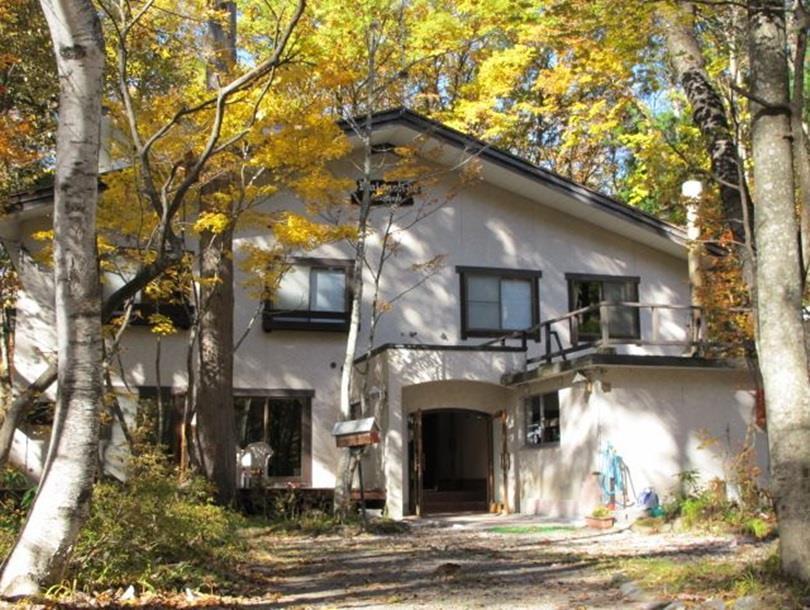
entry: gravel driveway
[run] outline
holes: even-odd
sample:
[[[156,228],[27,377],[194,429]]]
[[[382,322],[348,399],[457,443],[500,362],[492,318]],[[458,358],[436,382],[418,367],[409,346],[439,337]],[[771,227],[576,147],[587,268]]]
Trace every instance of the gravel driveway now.
[[[407,534],[380,536],[365,534],[349,537],[333,536],[304,537],[260,534],[255,537],[249,571],[266,586],[267,595],[251,601],[241,600],[243,606],[262,608],[292,607],[313,608],[378,608],[396,606],[407,608],[521,608],[544,609],[595,608],[663,608],[670,600],[656,597],[656,591],[638,594],[608,567],[614,559],[638,556],[670,558],[686,561],[708,556],[719,558],[762,555],[763,545],[742,544],[731,536],[700,536],[680,534],[642,534],[619,528],[604,532],[582,528],[572,524],[517,517],[459,516],[450,518],[413,521]]]

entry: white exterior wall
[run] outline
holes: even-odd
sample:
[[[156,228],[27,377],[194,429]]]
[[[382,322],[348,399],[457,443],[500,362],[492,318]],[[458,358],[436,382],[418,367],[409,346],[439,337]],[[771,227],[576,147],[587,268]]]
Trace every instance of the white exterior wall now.
[[[461,340],[458,265],[540,270],[543,274],[539,284],[541,321],[568,312],[567,272],[639,276],[640,302],[688,304],[689,296],[685,258],[676,257],[483,181],[465,187],[432,215],[402,235],[401,253],[391,261],[382,283],[383,297],[388,299],[419,279],[409,267],[439,254],[447,255],[445,266],[427,282],[401,299],[380,323],[376,343],[418,343],[450,346],[482,343],[482,339]],[[385,483],[393,516],[400,516],[407,503],[407,414],[416,404],[470,407],[474,403],[491,413],[511,404],[514,413],[518,392],[499,386],[502,374],[524,370],[526,355],[490,352],[400,351],[391,353],[384,372],[388,409],[384,424]],[[312,486],[333,487],[337,453],[329,430],[338,416],[338,386],[346,334],[303,331],[263,331],[258,320],[235,356],[235,389],[301,389],[315,391],[312,403]],[[49,269],[25,272],[19,306],[16,364],[20,383],[34,379],[52,357],[53,331]],[[145,328],[128,329],[121,351],[121,360],[129,386],[156,385],[155,337]],[[521,476],[521,493],[514,484],[510,504],[523,510],[530,497],[542,497],[540,480],[551,481],[547,463],[538,471],[531,455],[519,450],[516,431],[509,443],[515,454],[510,477],[515,478],[518,471],[539,473]],[[161,340],[161,384],[185,388],[186,331]],[[237,272],[235,335],[240,337],[259,304],[243,287],[241,272]],[[26,236],[49,225],[47,219],[36,219],[1,231],[6,242],[20,241],[32,252],[40,246]],[[426,196],[442,201],[458,184],[456,175],[444,175]],[[333,244],[301,255],[309,257],[349,258],[350,249],[344,244]],[[265,209],[304,211],[302,203],[282,193],[264,204]],[[682,325],[662,314],[663,338],[683,338]],[[253,230],[238,232],[235,248],[246,242],[263,243],[268,238]],[[665,349],[631,346],[620,350],[631,353],[667,353]],[[650,336],[650,318],[642,313],[642,337]],[[540,354],[541,345],[530,341],[528,356]],[[573,439],[586,433],[572,427],[566,434]],[[368,347],[361,331],[360,354]],[[367,285],[365,297],[366,315],[371,293]],[[473,386],[453,385],[459,381],[479,382]],[[374,237],[370,245],[372,256],[377,246]],[[573,400],[563,392],[563,404]],[[374,210],[376,218],[386,211]]]
[[[539,448],[520,446],[516,453],[520,474],[521,512],[571,516],[587,514],[601,499],[599,487],[593,472],[600,470],[602,449],[609,441],[628,466],[636,495],[646,487],[653,487],[661,498],[671,494],[678,481],[677,474],[689,470],[698,470],[703,486],[714,478],[729,479],[729,458],[740,450],[753,415],[753,384],[748,372],[739,370],[693,370],[638,367],[603,369],[600,377],[612,387],[605,393],[599,381],[593,383],[593,391],[588,393],[583,385],[570,386],[570,375],[562,380],[530,384],[521,390],[524,395],[551,391],[564,384],[560,394],[561,416],[561,441],[558,446]],[[763,473],[767,473],[767,445],[764,433],[755,431],[753,438],[757,451],[757,461]],[[523,428],[521,406],[516,404],[517,435],[521,437]]]

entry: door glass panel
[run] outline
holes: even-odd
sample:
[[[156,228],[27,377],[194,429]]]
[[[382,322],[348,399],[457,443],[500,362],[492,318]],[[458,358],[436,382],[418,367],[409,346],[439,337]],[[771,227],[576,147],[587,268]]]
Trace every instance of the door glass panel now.
[[[611,337],[631,337],[636,335],[636,309],[632,307],[608,307],[609,321],[609,331]],[[626,282],[604,282],[604,301],[623,302],[636,302],[636,287],[634,283]]]
[[[320,311],[341,312],[345,311],[345,273],[341,270],[319,269],[312,269],[311,281],[310,308],[313,311]]]
[[[542,441],[542,408],[540,396],[531,396],[526,401],[524,406],[525,410],[524,414],[525,420],[525,443],[528,445],[539,445]]]
[[[136,270],[134,262],[121,259],[111,261],[111,268],[103,273],[102,293],[105,299],[110,296],[127,283],[135,276]],[[141,292],[139,291],[136,297],[136,302],[140,302]]]
[[[501,328],[511,330],[523,330],[532,327],[531,296],[531,285],[529,281],[523,280],[501,280]]]
[[[309,285],[310,267],[294,266],[285,273],[282,279],[274,299],[275,309],[284,310],[306,310],[309,305]]]
[[[541,427],[542,433],[542,442],[547,443],[556,442],[560,442],[560,409],[558,392],[552,392],[542,396],[543,415]]]
[[[483,276],[470,276],[467,280],[468,319],[467,323],[469,328],[476,329],[500,329],[500,310],[499,299],[500,295],[499,278]]]
[[[268,477],[301,476],[302,450],[302,407],[300,401],[295,399],[269,399],[269,406],[268,443],[274,452],[268,464]]]
[[[265,415],[265,405],[266,399],[260,398],[234,398],[234,404],[236,415],[237,439],[238,444],[243,448],[247,445],[255,442],[266,441],[264,425]]]
[[[577,310],[583,308],[598,304],[601,299],[601,283],[597,281],[572,281],[573,301],[573,309]],[[599,310],[594,310],[581,314],[577,317],[579,333],[579,337],[588,338],[598,336],[600,333]]]
[[[477,276],[470,276],[467,281],[468,297],[468,301],[497,303],[499,300],[499,278],[495,277]]]
[[[500,309],[498,303],[490,303],[468,302],[468,326],[473,329],[498,329],[500,321]]]

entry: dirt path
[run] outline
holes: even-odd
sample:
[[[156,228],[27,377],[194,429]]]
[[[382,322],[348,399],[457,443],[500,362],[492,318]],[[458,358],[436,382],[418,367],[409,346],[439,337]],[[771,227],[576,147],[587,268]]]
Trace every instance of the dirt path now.
[[[507,532],[494,521],[457,522],[441,520],[417,524],[408,534],[381,536],[364,534],[352,537],[326,536],[313,537],[283,536],[258,533],[251,543],[254,549],[248,569],[269,594],[242,605],[249,607],[377,608],[395,606],[410,608],[502,608],[517,609],[620,608],[639,609],[665,606],[668,599],[653,591],[641,600],[623,590],[614,570],[606,569],[615,559],[638,556],[668,558],[686,562],[703,557],[729,558],[761,554],[761,545],[741,545],[733,538],[667,534],[644,535],[626,531],[595,533],[591,530],[542,524],[506,526]]]

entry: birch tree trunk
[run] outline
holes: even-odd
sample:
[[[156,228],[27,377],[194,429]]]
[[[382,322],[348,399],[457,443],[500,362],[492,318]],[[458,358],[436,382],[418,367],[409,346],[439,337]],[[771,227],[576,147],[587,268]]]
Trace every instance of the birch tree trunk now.
[[[752,97],[762,103],[752,103],[751,129],[756,217],[755,227],[758,250],[756,271],[760,289],[757,296],[760,365],[766,400],[771,468],[771,484],[776,502],[783,572],[810,582],[810,383],[801,312],[802,284],[792,161],[791,128],[785,36],[785,10],[782,0],[748,0],[748,10]]]
[[[200,238],[201,305],[198,344],[199,348],[196,402],[195,458],[207,478],[215,485],[217,501],[229,505],[234,499],[236,488],[236,447],[233,393],[233,346],[234,342],[233,321],[234,303],[233,232],[232,224],[222,232],[203,231]],[[208,55],[207,80],[210,89],[219,89],[220,81],[235,64],[236,7],[234,2],[222,2],[215,5],[224,21],[210,20],[208,24]],[[215,205],[207,205],[209,198],[204,195],[200,211],[223,212],[231,218],[234,213],[231,205],[226,211]]]
[[[353,117],[349,117],[355,132],[359,133],[363,146],[363,172],[361,180],[362,193],[357,227],[358,233],[353,262],[352,291],[352,300],[350,314],[350,322],[340,383],[340,413],[341,421],[351,419],[351,403],[352,379],[361,323],[364,281],[363,277],[366,255],[366,243],[372,199],[372,152],[373,112],[375,99],[377,35],[374,26],[370,25],[366,34],[368,49],[365,116],[362,126],[355,125]],[[341,516],[347,516],[351,505],[351,489],[356,463],[349,448],[345,448],[340,451],[334,494],[334,512]]]
[[[363,273],[365,264],[368,221],[371,205],[371,111],[369,110],[363,130],[364,168],[362,182],[362,193],[358,223],[358,233],[354,256],[352,282],[352,299],[350,313],[350,322],[340,383],[340,418],[345,421],[351,418],[351,404],[352,378],[361,322],[363,295]],[[351,489],[356,463],[349,448],[340,450],[334,497],[334,509],[336,514],[344,517],[348,515],[351,503]]]
[[[712,172],[719,185],[725,222],[729,227],[737,244],[735,248],[743,265],[744,276],[753,294],[754,282],[754,262],[751,248],[751,228],[745,220],[752,218],[752,209],[744,210],[747,199],[742,196],[746,188],[738,162],[736,142],[730,128],[723,102],[706,71],[704,58],[694,33],[693,7],[688,4],[665,5],[658,9],[658,14],[664,25],[663,29],[668,55],[678,82],[685,92],[693,113],[693,121],[707,141]]]
[[[58,357],[58,386],[55,419],[42,482],[27,520],[0,576],[0,594],[6,598],[37,594],[47,585],[58,581],[88,510],[97,461],[99,414],[103,386],[102,365],[101,304],[96,246],[95,225],[98,194],[98,165],[104,49],[101,25],[90,0],[41,0],[54,46],[60,84],[60,94],[55,183],[54,230],[55,304]]]
[[[805,65],[808,42],[807,38],[810,25],[810,13],[801,0],[795,0],[794,4],[793,25],[795,41],[793,57],[793,88],[791,102],[791,115],[794,163],[799,195],[800,223],[800,232],[802,244],[802,262],[803,282],[807,283],[808,268],[810,268],[810,153],[808,149],[808,139],[804,129],[805,93]]]

